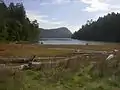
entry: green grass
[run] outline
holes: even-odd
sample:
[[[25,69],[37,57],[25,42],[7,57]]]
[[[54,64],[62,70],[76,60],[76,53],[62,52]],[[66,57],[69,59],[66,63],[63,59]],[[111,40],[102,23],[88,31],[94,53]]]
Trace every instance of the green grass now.
[[[36,71],[28,70],[24,72],[24,79],[26,83],[24,84],[25,86],[25,90],[57,90],[55,89],[62,90],[115,90],[120,89],[120,85],[119,81],[120,81],[118,76],[115,77],[119,79],[115,79],[112,72],[110,75],[105,75],[110,72],[107,72],[103,73],[103,76],[100,76],[100,75],[101,72],[99,70],[97,74],[93,69],[92,71],[90,70],[94,67],[91,65],[87,65],[89,66],[84,67],[74,71],[74,70],[67,69],[67,70],[61,68],[57,69],[49,70],[41,72],[42,71]]]
[[[99,63],[94,64],[88,63],[90,64],[82,66],[72,69],[73,68],[68,68],[66,69],[62,67],[58,67],[53,69],[49,69],[36,71],[37,70],[31,70],[17,71],[14,76],[14,71],[8,71],[4,70],[0,72],[2,73],[1,76],[3,73],[3,77],[0,77],[0,90],[120,90],[120,79],[119,74],[120,76],[120,69],[119,71],[120,66],[115,66],[116,62],[110,62],[112,63],[104,62],[103,61],[104,65]]]

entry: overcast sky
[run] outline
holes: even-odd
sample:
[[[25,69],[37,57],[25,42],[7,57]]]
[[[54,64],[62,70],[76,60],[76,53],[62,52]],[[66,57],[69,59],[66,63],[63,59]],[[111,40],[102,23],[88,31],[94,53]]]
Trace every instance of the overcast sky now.
[[[53,28],[62,27],[66,27],[72,31],[73,32],[78,30],[81,26],[81,25],[85,24],[87,20],[91,19],[96,20],[99,16],[103,16],[110,12],[120,12],[120,0],[22,0],[4,0],[8,3],[12,1],[17,2],[23,2],[24,5],[27,13],[27,16],[32,20],[37,19],[41,28]]]

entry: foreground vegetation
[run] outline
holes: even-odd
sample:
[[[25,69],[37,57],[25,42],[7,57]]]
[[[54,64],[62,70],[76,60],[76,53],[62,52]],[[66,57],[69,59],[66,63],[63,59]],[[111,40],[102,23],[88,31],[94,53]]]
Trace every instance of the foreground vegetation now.
[[[28,17],[27,19],[26,12],[22,3],[18,3],[16,4],[12,3],[11,2],[9,6],[5,4],[4,0],[0,0],[0,14],[1,12],[0,17],[0,42],[4,42],[17,41],[27,41],[34,42],[38,41],[39,37],[39,32],[37,20],[31,21],[29,19]]]
[[[115,69],[117,69],[119,68],[114,66],[115,63],[112,63],[107,66],[102,65],[99,67],[98,67],[95,65],[91,64],[84,66],[84,65],[80,68],[75,69],[71,70],[69,69],[59,68],[48,71],[41,71],[43,72],[36,71],[38,72],[31,71],[29,70],[25,72],[25,76],[26,76],[24,80],[27,82],[29,81],[30,82],[25,84],[25,89],[31,90],[35,89],[42,90],[57,90],[55,89],[62,90],[119,90],[120,88],[119,80],[120,82],[119,73],[120,75],[119,70],[116,70],[117,73],[115,73]],[[108,69],[108,66],[112,66],[111,67],[113,70]],[[98,63],[97,65],[99,66]]]
[[[120,73],[120,69],[119,71],[120,66],[116,66],[116,63],[106,63],[107,64],[108,65],[103,65],[105,64],[105,61],[104,64],[93,64],[83,65],[79,67],[76,68],[78,69],[67,68],[66,70],[64,67],[60,67],[52,69],[37,71],[33,70],[17,71],[16,71],[15,75],[13,72],[4,70],[4,72],[2,72],[0,71],[2,77],[0,77],[0,90],[57,90],[55,89],[62,90],[119,90],[120,88],[120,79],[119,77]]]
[[[21,71],[17,69],[5,68],[4,64],[2,67],[0,64],[0,90],[57,90],[55,89],[62,90],[119,90],[120,88],[120,76],[119,78],[120,72],[120,53],[116,54],[118,55],[113,60],[107,61],[104,59],[109,55],[107,54],[89,53],[88,54],[86,50],[105,51],[109,52],[113,50],[114,49],[120,49],[120,46],[115,44],[101,45],[95,45],[97,46],[91,45],[86,45],[88,46],[82,45],[38,45],[22,44],[22,47],[26,50],[30,50],[28,53],[27,51],[27,55],[29,55],[36,54],[41,56],[46,54],[46,56],[50,56],[48,55],[54,56],[57,50],[57,55],[59,56],[63,55],[65,56],[69,56],[73,53],[73,49],[75,50],[76,48],[81,50],[85,53],[81,54],[78,54],[79,57],[70,61],[68,64],[60,63],[59,62],[55,68],[42,68],[38,70],[33,69],[23,70]],[[23,48],[22,50],[20,44],[1,44],[0,52],[2,53],[4,52],[5,57],[7,57],[6,51],[10,51],[11,49],[11,52],[9,52],[9,55],[18,56],[24,55],[20,53],[15,54],[17,53],[15,52],[22,52],[25,54],[25,51],[23,52]],[[33,53],[32,54],[29,52],[31,51]],[[5,51],[1,51],[4,50],[5,50]]]

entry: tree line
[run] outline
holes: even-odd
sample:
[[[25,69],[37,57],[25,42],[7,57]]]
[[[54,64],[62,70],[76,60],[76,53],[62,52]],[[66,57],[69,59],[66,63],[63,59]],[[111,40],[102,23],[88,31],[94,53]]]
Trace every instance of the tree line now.
[[[39,37],[39,33],[40,33],[39,29],[39,25],[37,21],[38,20],[30,21],[28,17],[27,19],[26,13],[24,7],[22,3],[16,3],[18,4],[11,3],[8,5],[6,5],[4,1],[1,0],[0,3],[0,41],[28,41],[32,42],[36,41],[34,42],[38,41]]]
[[[81,28],[72,35],[72,38],[82,40],[96,41],[100,41],[113,42],[120,42],[120,15],[119,13],[115,13],[113,12],[111,13],[110,13],[103,17],[99,17],[98,20],[94,21],[92,19],[87,21],[87,22],[86,24],[81,27],[83,28]]]

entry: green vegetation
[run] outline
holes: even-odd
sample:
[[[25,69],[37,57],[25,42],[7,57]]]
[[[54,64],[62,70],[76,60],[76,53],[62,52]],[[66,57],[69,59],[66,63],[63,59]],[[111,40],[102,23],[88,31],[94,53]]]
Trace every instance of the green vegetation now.
[[[58,67],[53,69],[43,70],[38,71],[32,70],[27,70],[20,72],[17,71],[15,74],[11,74],[7,72],[7,77],[4,79],[3,80],[1,76],[0,79],[1,82],[0,85],[0,90],[57,90],[55,89],[62,90],[119,90],[120,88],[120,76],[119,78],[120,72],[119,67],[115,66],[116,62],[112,63],[114,62],[108,63],[109,62],[104,62],[101,64],[102,63],[91,64],[93,63],[87,65],[83,65],[75,69],[70,68],[66,69],[62,67]]]
[[[26,13],[24,7],[22,3],[18,3],[15,5],[14,3],[10,3],[10,5],[8,6],[2,1],[0,1],[0,14],[1,12],[0,17],[0,42],[15,41],[29,41],[33,42],[34,41],[38,41],[39,37],[39,32],[37,20],[35,20],[31,22],[29,19],[28,17],[27,19]]]
[[[89,66],[84,66],[84,67],[79,69],[75,71],[71,70],[67,70],[60,68],[55,70],[41,72],[37,71],[37,72],[29,70],[25,72],[25,82],[28,82],[25,85],[25,90],[32,90],[36,89],[43,90],[57,90],[55,89],[62,90],[115,90],[120,89],[119,78],[120,80],[119,75],[117,76],[112,75],[112,72],[111,74],[107,76],[104,75],[109,73],[109,71],[102,73],[103,72],[99,70],[97,73],[97,71],[95,72],[98,68],[97,68],[93,70],[94,65],[87,65]],[[104,69],[106,70],[105,67]],[[102,69],[102,66],[101,67]]]
[[[88,20],[86,25],[83,25],[81,29],[73,34],[72,38],[84,40],[98,41],[102,41],[115,42],[120,42],[120,24],[119,26],[120,20],[120,15],[119,13],[115,14],[116,13],[112,13],[110,14],[109,14],[103,17],[98,17],[100,18],[96,21],[90,20]]]

